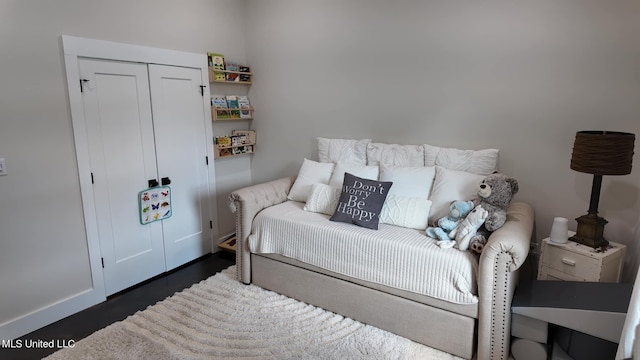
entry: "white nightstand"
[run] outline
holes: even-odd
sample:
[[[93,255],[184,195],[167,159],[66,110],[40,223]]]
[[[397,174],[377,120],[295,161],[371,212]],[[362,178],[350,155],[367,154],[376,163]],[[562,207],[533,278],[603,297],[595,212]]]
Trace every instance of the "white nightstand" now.
[[[555,243],[546,238],[541,242],[541,253],[538,272],[538,280],[556,280],[602,282],[619,282],[621,278],[626,246],[618,243],[610,242],[606,249],[594,248],[571,241],[564,244]]]

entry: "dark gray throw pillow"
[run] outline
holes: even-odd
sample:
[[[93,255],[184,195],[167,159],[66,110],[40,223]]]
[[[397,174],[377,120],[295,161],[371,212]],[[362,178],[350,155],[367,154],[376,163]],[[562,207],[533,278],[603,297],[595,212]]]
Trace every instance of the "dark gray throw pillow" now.
[[[367,228],[378,230],[379,216],[392,182],[380,182],[361,178],[345,172],[342,189],[337,208],[330,220],[335,221],[350,223]]]

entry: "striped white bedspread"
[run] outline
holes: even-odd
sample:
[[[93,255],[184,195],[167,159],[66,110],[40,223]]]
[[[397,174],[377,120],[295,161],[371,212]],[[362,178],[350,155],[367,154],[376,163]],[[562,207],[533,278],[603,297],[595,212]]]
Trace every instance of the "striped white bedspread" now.
[[[267,208],[258,214],[254,220],[252,234],[249,238],[249,249],[255,253],[275,253],[345,275],[433,297],[454,303],[463,304],[478,303],[476,280],[478,265],[473,254],[455,249],[442,249],[422,231],[382,224],[377,231],[350,224],[330,221],[329,216],[303,210],[304,203],[290,201]]]

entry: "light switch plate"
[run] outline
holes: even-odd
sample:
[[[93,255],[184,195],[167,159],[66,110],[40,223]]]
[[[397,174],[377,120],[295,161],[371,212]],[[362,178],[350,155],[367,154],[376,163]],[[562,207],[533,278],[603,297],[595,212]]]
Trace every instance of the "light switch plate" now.
[[[0,176],[7,175],[6,165],[5,160],[4,158],[0,158]]]

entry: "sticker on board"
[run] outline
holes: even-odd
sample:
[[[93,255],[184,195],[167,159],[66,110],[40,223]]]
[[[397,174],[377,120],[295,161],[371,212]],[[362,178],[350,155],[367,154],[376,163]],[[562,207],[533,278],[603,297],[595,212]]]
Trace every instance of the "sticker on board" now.
[[[138,196],[139,204],[140,223],[143,225],[156,221],[167,219],[172,216],[171,199],[171,189],[167,186],[161,186],[147,189],[140,192]]]

